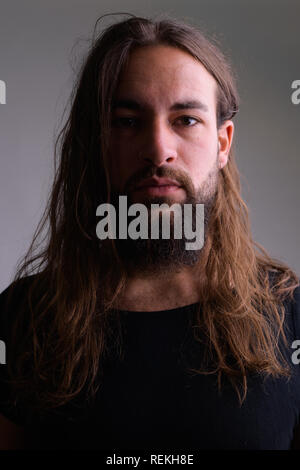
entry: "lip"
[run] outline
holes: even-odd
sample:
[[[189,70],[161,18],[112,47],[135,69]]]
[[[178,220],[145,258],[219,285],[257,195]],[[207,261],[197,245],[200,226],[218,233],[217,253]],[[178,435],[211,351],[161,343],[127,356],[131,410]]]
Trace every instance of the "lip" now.
[[[143,193],[148,196],[154,197],[169,196],[181,191],[182,187],[177,181],[167,178],[150,178],[142,181],[135,187],[134,192],[139,193]]]
[[[149,178],[144,180],[136,186],[135,190],[141,190],[147,188],[165,188],[163,187],[170,188],[179,188],[182,186],[175,180],[174,180],[166,178]]]

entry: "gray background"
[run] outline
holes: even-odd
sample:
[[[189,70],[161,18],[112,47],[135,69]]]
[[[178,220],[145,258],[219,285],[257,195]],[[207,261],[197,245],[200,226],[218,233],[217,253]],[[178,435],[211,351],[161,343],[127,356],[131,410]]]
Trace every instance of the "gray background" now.
[[[143,16],[151,16],[166,12],[176,17],[191,20],[210,34],[216,34],[232,61],[236,70],[241,101],[241,109],[236,121],[235,144],[238,164],[242,175],[243,194],[249,206],[254,239],[263,245],[271,255],[287,263],[300,275],[299,230],[298,203],[299,199],[300,141],[300,106],[291,103],[291,82],[300,78],[300,0],[205,0],[174,0],[131,0],[123,1],[69,0],[33,1],[0,0],[0,79],[6,82],[7,89],[6,104],[0,104],[0,152],[1,162],[0,185],[0,214],[1,218],[0,249],[0,292],[10,283],[18,260],[28,247],[45,204],[53,174],[53,152],[55,136],[60,128],[63,111],[68,99],[78,67],[88,45],[96,19],[105,13],[128,12]],[[107,19],[101,24],[106,25],[113,19]]]

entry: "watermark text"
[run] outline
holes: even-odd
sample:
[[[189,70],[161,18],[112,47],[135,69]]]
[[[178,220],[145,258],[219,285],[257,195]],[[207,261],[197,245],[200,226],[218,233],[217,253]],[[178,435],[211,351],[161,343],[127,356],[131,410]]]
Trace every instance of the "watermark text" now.
[[[2,80],[0,80],[0,104],[6,104],[6,83]]]
[[[291,85],[291,88],[296,90],[292,93],[291,98],[292,103],[296,105],[300,104],[300,80],[294,80]]]
[[[2,340],[0,340],[0,364],[6,364],[6,346],[4,341]]]
[[[182,239],[184,232],[185,239],[190,241],[185,243],[186,250],[200,250],[204,244],[204,204],[196,204],[195,207],[191,204],[183,204],[183,209],[180,204],[175,203],[170,206],[165,203],[161,204],[151,204],[150,213],[150,239],[159,239],[161,226],[161,239],[170,239],[171,235],[171,213],[173,218],[174,239]],[[149,224],[148,209],[144,204],[138,203],[133,204],[127,207],[127,196],[119,196],[118,219],[118,236],[117,233],[117,214],[116,209],[111,203],[104,203],[99,205],[96,211],[96,215],[102,217],[96,227],[96,231],[97,237],[101,240],[108,239],[127,239],[128,237],[134,240],[139,238],[144,239],[149,238]],[[128,223],[128,217],[136,217],[132,220]]]
[[[300,364],[300,340],[294,340],[291,346],[292,349],[295,349],[291,357],[292,363],[296,365]]]

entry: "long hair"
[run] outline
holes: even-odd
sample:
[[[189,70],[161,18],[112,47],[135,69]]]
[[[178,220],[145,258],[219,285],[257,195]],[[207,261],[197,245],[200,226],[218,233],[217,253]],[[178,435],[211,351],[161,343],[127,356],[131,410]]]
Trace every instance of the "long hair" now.
[[[110,199],[110,184],[108,160],[108,150],[113,100],[120,74],[134,48],[150,45],[165,44],[186,52],[202,64],[217,82],[217,125],[221,126],[226,120],[234,117],[238,110],[238,96],[230,64],[216,44],[209,40],[193,25],[168,17],[153,20],[132,16],[128,19],[110,25],[93,42],[74,89],[70,114],[57,140],[55,148],[55,177],[48,203],[27,254],[19,265],[12,285],[33,273],[28,291],[28,298],[18,313],[12,336],[14,346],[9,364],[10,375],[14,385],[16,401],[25,400],[42,410],[62,405],[83,392],[89,397],[94,396],[99,386],[99,372],[106,356],[113,347],[122,354],[122,336],[120,332],[118,314],[114,306],[125,285],[126,273],[112,239],[103,252],[95,231],[97,205]],[[231,149],[228,163],[220,172],[215,204],[210,219],[203,261],[203,280],[200,293],[201,309],[197,314],[194,329],[195,340],[199,340],[200,331],[208,336],[214,364],[213,369],[198,368],[196,373],[215,373],[220,381],[223,376],[228,377],[237,391],[240,401],[245,399],[247,388],[247,375],[252,371],[274,376],[289,375],[288,366],[280,355],[279,337],[285,338],[283,325],[284,317],[283,301],[291,295],[298,282],[297,276],[286,266],[271,259],[263,249],[252,240],[247,208],[241,197],[239,175]],[[244,393],[241,399],[240,384]]]

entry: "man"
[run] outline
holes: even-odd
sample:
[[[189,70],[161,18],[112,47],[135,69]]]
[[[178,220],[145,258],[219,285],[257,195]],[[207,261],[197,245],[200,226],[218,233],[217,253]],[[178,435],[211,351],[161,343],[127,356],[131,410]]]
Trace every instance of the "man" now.
[[[238,109],[238,99],[230,68],[222,53],[195,28],[176,20],[155,21],[134,17],[108,27],[94,44],[81,73],[68,121],[62,133],[61,158],[47,210],[34,242],[48,220],[50,225],[48,243],[38,257],[28,256],[18,272],[15,283],[1,295],[2,336],[7,346],[7,365],[1,369],[3,380],[1,403],[3,433],[8,428],[12,437],[2,447],[124,449],[288,449],[296,445],[296,434],[300,413],[300,371],[292,359],[292,344],[300,335],[298,278],[288,267],[271,259],[251,238],[246,206],[240,195],[239,179],[232,148],[234,125],[232,120]],[[190,223],[194,224],[197,205],[204,204],[204,245],[191,253],[186,249],[185,238],[153,239],[99,238],[96,233],[97,209],[101,203],[112,203],[115,207],[120,196],[127,196],[129,205],[141,203],[151,210],[150,203],[191,204],[194,210]],[[34,275],[28,276],[28,268],[35,265],[38,269]],[[175,214],[170,225],[175,226]]]

